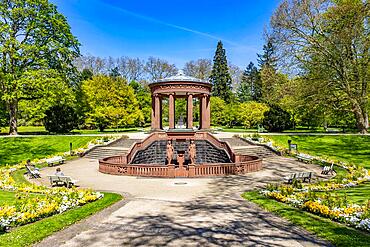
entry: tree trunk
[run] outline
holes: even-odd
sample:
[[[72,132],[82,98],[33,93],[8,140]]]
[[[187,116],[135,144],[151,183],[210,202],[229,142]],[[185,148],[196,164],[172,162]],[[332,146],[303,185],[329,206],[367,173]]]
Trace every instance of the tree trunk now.
[[[18,105],[18,101],[17,99],[13,99],[8,102],[9,112],[10,121],[9,122],[10,126],[9,135],[16,135],[18,134],[17,129],[17,115]]]
[[[361,107],[357,104],[354,104],[353,109],[354,109],[354,113],[356,120],[357,127],[360,133],[362,134],[366,134],[369,127],[369,122],[368,113],[366,109],[366,105],[365,107]]]

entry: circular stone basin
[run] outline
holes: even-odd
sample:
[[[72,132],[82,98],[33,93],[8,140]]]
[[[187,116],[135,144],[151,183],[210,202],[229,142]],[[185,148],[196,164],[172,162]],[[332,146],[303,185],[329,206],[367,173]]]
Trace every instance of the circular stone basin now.
[[[173,184],[178,185],[186,185],[188,183],[186,182],[176,182]]]

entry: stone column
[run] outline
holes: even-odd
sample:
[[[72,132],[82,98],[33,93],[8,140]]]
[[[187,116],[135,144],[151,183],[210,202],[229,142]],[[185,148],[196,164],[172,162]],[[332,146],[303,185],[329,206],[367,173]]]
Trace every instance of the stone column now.
[[[203,128],[206,129],[210,129],[211,114],[210,109],[210,97],[211,96],[207,95],[204,97],[206,98],[205,103],[206,101],[206,108],[205,106],[206,111],[204,115],[205,115],[204,126]]]
[[[156,114],[155,109],[156,111],[155,102],[155,97],[156,96],[152,95],[152,107],[151,122],[151,129],[154,130],[156,129]]]
[[[201,96],[201,129],[207,129],[207,97],[205,94]]]
[[[159,105],[160,113],[158,114],[159,116],[159,120],[160,118],[159,123],[159,129],[163,129],[162,123],[163,121],[162,117],[163,113],[162,109],[162,105],[163,101],[162,103],[163,98],[161,97],[160,96],[159,103],[160,107]]]
[[[203,111],[202,113],[203,107],[203,99],[202,101],[203,96],[201,96],[197,99],[199,99],[199,130],[202,129],[203,121]]]
[[[187,128],[189,129],[193,129],[193,96],[192,94],[188,94],[187,101]]]
[[[174,129],[175,127],[175,105],[174,94],[170,94],[169,97],[169,127],[170,129]]]
[[[154,96],[154,110],[155,108],[154,113],[154,129],[160,129],[161,116],[160,115],[160,98],[158,94],[157,94],[155,95]],[[153,123],[153,120],[152,121]]]

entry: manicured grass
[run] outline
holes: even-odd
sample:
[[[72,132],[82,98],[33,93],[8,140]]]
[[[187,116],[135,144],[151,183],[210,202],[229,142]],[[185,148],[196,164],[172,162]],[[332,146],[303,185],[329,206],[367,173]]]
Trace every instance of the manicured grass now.
[[[256,133],[257,131],[257,129],[249,129],[238,127],[233,128],[223,127],[219,127],[223,129],[220,131],[226,132],[230,132],[241,133],[245,132]],[[216,128],[217,130],[217,127]]]
[[[111,193],[104,193],[104,198],[99,200],[71,210],[69,210],[61,214],[55,215],[36,222],[34,223],[22,226],[15,229],[9,233],[5,233],[0,236],[0,246],[5,246],[9,247],[16,246],[29,246],[40,241],[46,237],[50,235],[91,215],[105,208],[122,199],[122,195]]]
[[[70,133],[66,133],[69,134],[77,134],[75,135],[84,134],[110,134],[119,133],[132,132],[136,132],[143,129],[134,127],[132,128],[120,128],[116,129],[110,128],[111,129],[106,129],[102,132],[101,133],[98,129],[90,130],[74,130]],[[46,131],[46,130],[44,126],[19,126],[18,129],[18,133],[21,135],[53,135]],[[7,135],[9,131],[9,128],[4,128],[0,129],[0,135]]]
[[[102,132],[101,133],[98,129],[92,130],[73,130],[72,133],[75,134],[111,134],[124,133],[133,132],[137,132],[144,129],[140,128],[119,128],[117,129],[106,129]]]
[[[30,135],[32,134],[39,135],[43,134],[44,135],[49,133],[46,131],[44,126],[19,126],[18,129],[18,133],[22,135]],[[0,134],[3,135],[7,135],[9,132],[9,127],[5,128],[1,128],[0,130]]]
[[[15,197],[16,193],[13,192],[3,191],[0,190],[0,205],[14,205],[16,199]]]
[[[370,168],[370,136],[350,135],[315,135],[311,136],[307,135],[266,135],[270,138],[278,145],[284,147],[288,147],[287,141],[291,139],[293,144],[298,144],[298,151],[308,153],[314,155],[331,157],[338,160],[354,163],[365,167]]]
[[[364,167],[370,170],[370,136],[352,135],[321,135],[317,136],[299,135],[268,135],[276,144],[283,147],[287,147],[287,142],[290,138],[294,144],[298,144],[298,151],[317,156],[328,157],[337,160],[353,163]],[[370,198],[370,183],[366,183],[359,186],[335,191],[335,193],[342,194],[347,193],[348,200],[353,203],[366,203]],[[343,175],[343,171],[336,168],[337,171],[341,171],[337,174]]]
[[[11,164],[15,164],[28,159],[43,158],[50,155],[56,154],[56,153],[69,151],[69,146],[71,142],[74,150],[85,145],[90,141],[96,138],[91,136],[40,136],[38,137],[18,137],[0,138],[0,165]]]
[[[26,193],[18,193],[8,191],[4,191],[0,190],[0,206],[3,205],[14,205],[16,204],[18,199],[17,196],[19,196],[26,195],[26,194]],[[27,196],[31,198],[40,197],[44,197],[44,195],[40,194],[27,194],[28,195]]]
[[[245,199],[257,204],[263,208],[275,214],[288,220],[294,224],[303,227],[308,231],[317,235],[318,237],[329,241],[334,245],[338,247],[343,246],[347,247],[352,246],[369,246],[370,235],[352,228],[339,224],[328,219],[323,218],[276,201],[265,197],[254,190],[253,192],[247,192],[242,195]]]

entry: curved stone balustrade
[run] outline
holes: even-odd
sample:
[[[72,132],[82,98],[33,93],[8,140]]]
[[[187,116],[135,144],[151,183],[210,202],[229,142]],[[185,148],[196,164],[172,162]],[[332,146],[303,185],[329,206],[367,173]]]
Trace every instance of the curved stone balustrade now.
[[[255,156],[235,154],[227,142],[220,141],[208,132],[195,132],[186,138],[194,140],[202,140],[207,141],[217,148],[225,150],[230,157],[231,163],[204,163],[193,165],[190,164],[182,167],[173,165],[158,164],[154,163],[150,164],[135,164],[131,163],[138,152],[145,149],[154,142],[160,140],[175,140],[184,136],[180,133],[177,137],[176,133],[169,134],[164,132],[155,132],[142,141],[134,144],[128,154],[121,156],[115,156],[106,158],[99,160],[99,171],[103,173],[118,175],[154,177],[204,177],[219,176],[243,174],[256,171],[262,169],[262,160]]]
[[[122,156],[107,157],[99,161],[99,171],[103,173],[118,175],[136,176],[155,177],[206,177],[217,176],[234,175],[243,174],[256,171],[262,169],[262,160],[255,156],[242,157],[247,161],[236,163],[206,164],[194,165],[190,165],[181,169],[172,166],[149,164],[124,164],[120,163]]]

